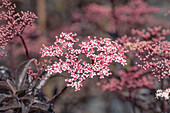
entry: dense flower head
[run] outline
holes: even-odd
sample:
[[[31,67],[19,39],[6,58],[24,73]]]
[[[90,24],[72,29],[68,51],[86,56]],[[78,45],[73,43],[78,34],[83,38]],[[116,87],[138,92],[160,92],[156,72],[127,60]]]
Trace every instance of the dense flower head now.
[[[95,64],[98,60],[101,64],[102,62],[108,64],[106,63],[110,63],[114,60],[116,62],[118,62],[122,64],[122,65],[126,65],[126,56],[124,55],[125,51],[124,48],[123,48],[119,45],[117,41],[111,41],[111,39],[110,38],[106,38],[102,39],[103,38],[98,39],[97,40],[95,36],[94,39],[92,39],[89,37],[90,40],[86,43],[87,42],[82,42],[80,45],[81,48],[83,53],[87,53],[86,56],[89,57],[90,57],[90,59],[94,61]],[[95,48],[101,53],[97,55],[96,56],[95,52]]]
[[[165,41],[166,37],[166,36],[170,34],[170,30],[168,29],[164,29],[160,26],[156,26],[152,28],[148,27],[146,31],[145,29],[141,30],[133,29],[132,32],[133,37],[124,36],[118,39],[124,46],[125,48],[129,48],[138,58],[141,62],[138,62],[137,65],[145,70],[150,70],[155,77],[158,77],[159,80],[164,78],[165,77],[169,77],[170,75],[170,70],[169,72],[170,66],[170,59],[169,61],[170,55],[170,43],[169,41]]]
[[[55,57],[59,57],[61,54],[61,56],[63,55],[63,51],[65,47],[66,49],[68,46],[68,50],[71,50],[73,47],[74,43],[75,43],[79,40],[74,40],[73,36],[74,37],[78,34],[72,34],[71,32],[67,34],[62,32],[60,35],[60,37],[56,36],[56,43],[55,41],[54,45],[50,46],[47,46],[43,45],[43,47],[45,48],[41,49],[41,52],[42,56],[40,57],[50,56]],[[60,43],[61,47],[59,45]]]
[[[123,45],[126,48],[128,48],[132,51],[130,52],[136,55],[138,59],[138,62],[136,62],[137,66],[144,69],[145,70],[150,71],[153,76],[158,78],[160,82],[160,80],[165,78],[170,77],[170,42],[165,40],[168,36],[170,34],[170,30],[168,29],[163,29],[162,26],[156,26],[152,28],[150,27],[149,26],[146,30],[144,29],[140,30],[136,29],[132,29],[132,36],[130,37],[126,36],[126,35],[118,39]],[[163,97],[164,95],[163,90],[162,92],[158,92],[160,91],[159,89],[156,95],[158,96],[156,97]],[[167,97],[168,96],[164,97],[167,98]],[[167,94],[166,92],[165,94]]]
[[[68,71],[68,74],[69,72],[71,76],[64,80],[67,82],[67,86],[75,87],[75,91],[80,90],[81,85],[82,87],[82,82],[88,78],[92,78],[95,76],[100,76],[100,78],[104,78],[104,76],[108,76],[112,73],[109,72],[109,67],[108,67],[112,61],[118,62],[122,64],[122,65],[126,65],[126,56],[124,55],[126,52],[118,43],[117,41],[113,41],[112,42],[110,38],[103,38],[97,39],[95,36],[92,40],[89,36],[89,41],[87,42],[81,42],[79,45],[80,49],[74,49],[73,47],[74,43],[78,43],[78,39],[74,39],[74,37],[78,34],[74,34],[70,32],[71,33],[62,33],[61,32],[60,37],[56,37],[56,42],[54,42],[54,45],[48,46],[43,45],[44,47],[45,48],[41,48],[41,57],[45,57],[49,56],[52,57],[56,57],[59,61],[55,61],[52,65],[48,65],[46,71],[51,74],[54,73],[61,73],[64,71]],[[86,57],[91,59],[91,64],[84,60],[79,58],[79,54],[80,55],[84,53]],[[60,56],[62,56],[65,55],[65,60],[61,60]]]
[[[130,66],[132,67],[128,67],[127,70],[121,70],[116,73],[120,78],[119,79],[115,77],[111,78],[109,81],[109,83],[104,83],[102,86],[103,90],[106,91],[104,90],[115,91],[120,91],[124,89],[131,89],[129,90],[136,89],[145,87],[149,88],[153,88],[154,80],[154,78],[153,77],[149,75],[148,71],[141,69],[140,69],[136,66]]]
[[[170,77],[170,62],[169,58],[170,50],[170,42],[166,41],[161,41],[163,42],[159,42],[155,43],[151,42],[150,43],[146,42],[141,44],[141,43],[136,44],[136,45],[138,52],[137,54],[136,52],[136,56],[140,59],[138,60],[142,61],[142,64],[138,64],[139,67],[141,67],[146,70],[149,69],[151,69],[154,76],[159,78],[159,80],[164,78],[165,77]]]
[[[156,98],[162,97],[166,99],[164,100],[168,100],[170,97],[170,88],[168,88],[165,90],[158,89],[156,93]]]
[[[131,31],[131,35],[133,36],[129,36],[125,35],[119,38],[118,37],[118,41],[126,48],[129,48],[131,50],[136,50],[137,47],[135,46],[139,44],[139,43],[143,44],[141,43],[148,41],[149,43],[153,42],[154,43],[158,42],[163,41],[166,39],[167,35],[169,35],[170,33],[170,29],[163,29],[162,26],[155,26],[153,27],[148,27],[145,29],[140,30],[136,29],[132,29]]]
[[[34,13],[28,11],[26,12],[21,11],[21,14],[15,12],[16,6],[16,5],[11,2],[9,1],[11,0],[2,0],[2,5],[1,3],[0,9],[4,9],[3,10],[0,15],[0,19],[4,24],[1,25],[0,30],[0,42],[1,46],[0,47],[3,49],[5,49],[6,45],[7,45],[9,40],[11,40],[16,36],[20,36],[23,32],[25,28],[27,25],[31,25],[33,22],[37,17]]]
[[[148,40],[157,41],[161,41],[165,39],[166,37],[165,36],[169,34],[170,34],[170,29],[163,29],[162,26],[155,26],[153,28],[149,27],[148,26],[147,30],[144,29],[140,30],[136,29],[132,29],[131,33],[133,34],[131,35],[135,35],[141,38],[143,39],[141,40],[150,41]]]

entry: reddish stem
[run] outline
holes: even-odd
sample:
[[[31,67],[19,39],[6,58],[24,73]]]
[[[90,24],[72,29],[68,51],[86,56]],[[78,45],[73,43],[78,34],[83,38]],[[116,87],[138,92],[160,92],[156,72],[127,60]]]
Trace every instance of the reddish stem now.
[[[35,79],[34,77],[29,84],[28,86],[29,88]]]
[[[66,85],[60,92],[52,97],[52,98],[45,102],[47,104],[52,102],[53,101],[63,93],[68,87]]]
[[[20,35],[18,35],[20,38],[24,46],[27,59],[28,61],[29,59],[29,53],[25,42],[22,36]]]

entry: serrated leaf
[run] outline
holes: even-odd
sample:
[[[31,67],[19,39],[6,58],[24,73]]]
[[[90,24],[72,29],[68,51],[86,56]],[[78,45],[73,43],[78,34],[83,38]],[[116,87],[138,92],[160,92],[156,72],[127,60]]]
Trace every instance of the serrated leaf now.
[[[24,104],[23,102],[22,104],[22,113],[28,113],[29,112],[29,108],[27,108]]]
[[[4,94],[0,94],[0,103],[4,102],[5,101],[12,100],[14,98],[10,95]]]
[[[11,106],[6,106],[0,107],[0,111],[5,111],[10,109],[21,108],[21,105],[9,105]]]
[[[36,110],[40,110],[44,112],[49,113],[48,111],[49,107],[47,104],[41,103],[34,103],[34,104],[30,106],[30,108]]]
[[[13,91],[9,85],[6,81],[0,81],[0,88],[9,90],[10,91],[13,93]]]
[[[20,104],[16,101],[11,101],[9,102],[3,106],[1,108],[0,106],[0,111],[5,111],[10,109],[21,108],[22,107],[21,104]]]
[[[34,96],[30,95],[27,95],[18,99],[23,101],[24,100],[29,100],[30,101],[34,99]]]
[[[23,85],[25,80],[26,80],[27,73],[27,69],[29,66],[35,59],[32,59],[27,62],[22,63],[18,68],[16,72],[16,73],[18,76],[19,77],[15,80],[18,82],[17,88],[18,86],[19,91],[21,89],[22,85]],[[22,72],[20,73],[19,74],[19,70],[21,70],[22,68]]]
[[[8,79],[6,81],[12,90],[15,95],[16,92],[16,88],[14,83]]]
[[[15,112],[11,109],[8,110],[3,113],[13,113]]]

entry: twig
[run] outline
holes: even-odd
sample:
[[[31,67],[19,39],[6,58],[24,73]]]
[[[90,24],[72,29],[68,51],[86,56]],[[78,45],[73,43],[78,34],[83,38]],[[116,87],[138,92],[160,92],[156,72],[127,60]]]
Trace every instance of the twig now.
[[[25,42],[22,36],[20,35],[18,35],[20,38],[24,46],[27,59],[28,61],[29,59],[29,53]]]
[[[60,92],[52,97],[52,98],[45,102],[47,104],[52,102],[53,101],[63,93],[68,87],[66,85]]]

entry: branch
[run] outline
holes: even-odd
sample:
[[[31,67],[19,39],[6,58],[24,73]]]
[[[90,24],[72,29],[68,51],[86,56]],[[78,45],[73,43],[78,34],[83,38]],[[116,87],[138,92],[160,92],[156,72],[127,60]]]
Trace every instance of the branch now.
[[[68,87],[66,85],[60,92],[52,97],[52,98],[45,102],[47,104],[52,102],[53,101],[63,93]]]
[[[27,59],[27,60],[31,59],[29,57],[29,53],[25,42],[22,36],[18,34],[18,35],[20,38],[24,46]]]

